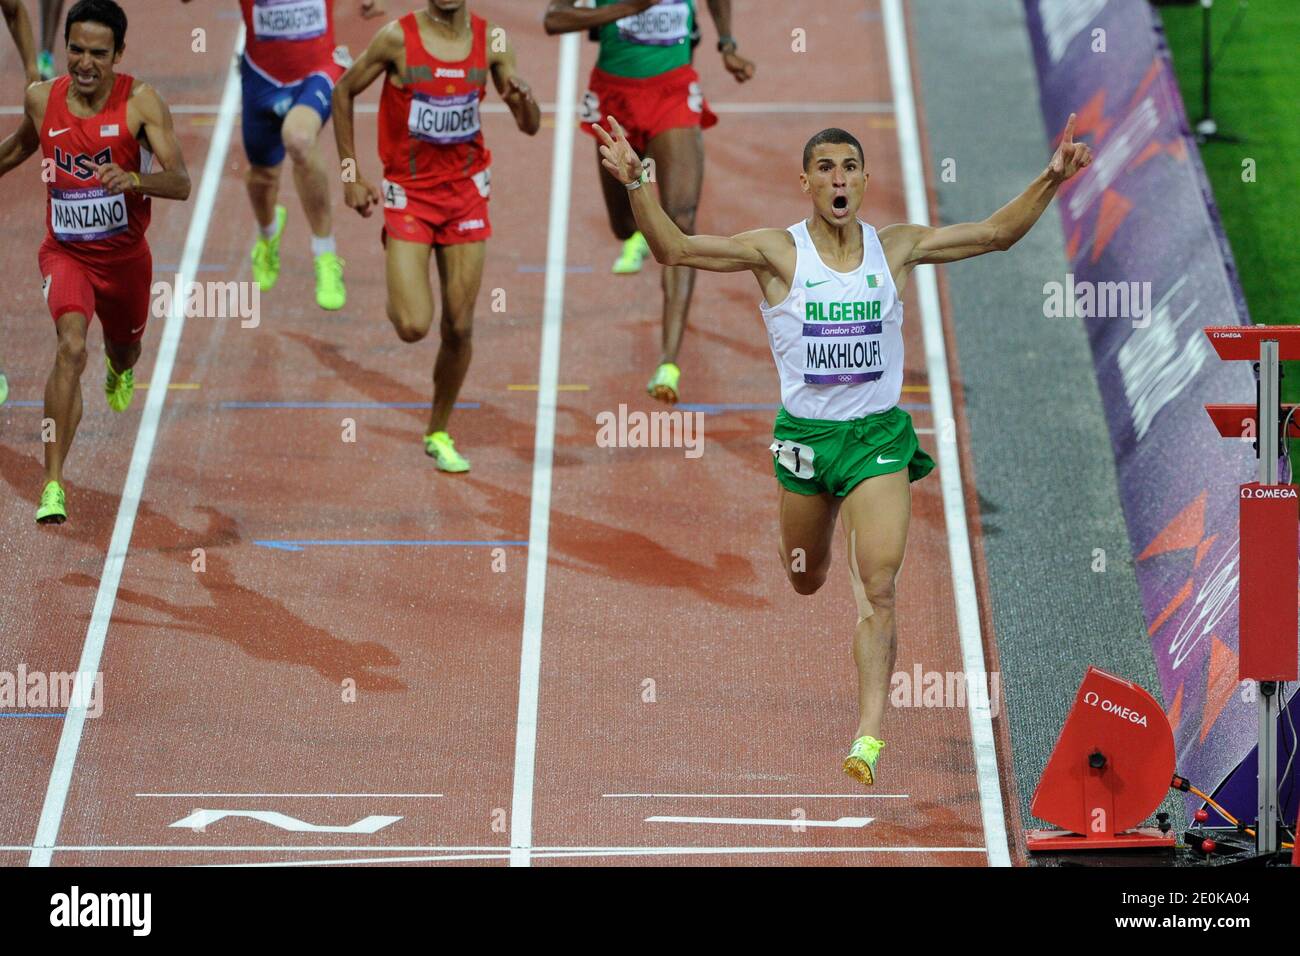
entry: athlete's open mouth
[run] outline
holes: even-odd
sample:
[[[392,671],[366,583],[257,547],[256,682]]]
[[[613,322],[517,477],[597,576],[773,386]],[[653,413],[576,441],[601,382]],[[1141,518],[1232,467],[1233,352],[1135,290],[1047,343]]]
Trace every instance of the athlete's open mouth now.
[[[834,209],[838,212],[842,212],[846,211],[849,203],[846,196],[836,196],[832,204]]]

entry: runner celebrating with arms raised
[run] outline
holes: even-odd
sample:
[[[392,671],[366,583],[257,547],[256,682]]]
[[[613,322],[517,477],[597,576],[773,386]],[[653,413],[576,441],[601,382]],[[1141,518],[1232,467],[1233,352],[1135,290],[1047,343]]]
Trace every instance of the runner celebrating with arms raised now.
[[[691,37],[696,25],[696,0],[596,0],[594,9],[578,7],[579,0],[552,0],[543,22],[548,35],[598,28],[600,54],[583,101],[582,128],[590,134],[603,113],[620,115],[633,148],[655,162],[655,176],[667,214],[684,233],[693,232],[703,179],[704,151],[702,130],[717,124],[717,118],[709,109],[691,61]],[[651,396],[669,403],[678,402],[680,373],[677,363],[696,277],[692,269],[669,266],[662,271],[663,302],[660,362],[646,389]],[[624,243],[622,255],[612,269],[617,274],[638,273],[649,249],[630,210],[625,192],[598,171],[611,228]],[[706,0],[719,35],[718,49],[726,69],[741,83],[753,77],[755,65],[737,54],[737,42],[731,35],[731,0]]]
[[[685,235],[657,203],[644,166],[615,117],[608,117],[613,136],[597,126],[604,168],[630,191],[632,210],[658,262],[717,272],[752,271],[765,297],[760,306],[780,378],[782,405],[775,422],[774,471],[779,483],[780,550],[787,577],[798,594],[814,594],[827,578],[835,518],[841,514],[849,541],[849,563],[860,614],[853,645],[859,680],[859,724],[843,770],[865,784],[873,784],[877,759],[884,743],[880,736],[895,654],[895,581],[903,560],[910,516],[910,483],[927,475],[935,463],[919,446],[910,416],[898,407],[903,382],[902,292],[914,266],[955,261],[1011,248],[1033,226],[1061,185],[1092,161],[1088,146],[1073,141],[1074,114],[1049,165],[1023,192],[984,221],[938,227],[896,223],[878,231],[857,218],[868,176],[859,140],[841,129],[824,129],[805,144],[800,183],[812,203],[811,217],[786,229],[760,229],[728,238]]]
[[[132,400],[134,372],[149,312],[153,260],[145,235],[150,219],[150,197],[186,200],[190,194],[190,181],[166,104],[151,87],[113,69],[125,52],[126,15],[113,0],[80,0],[70,9],[65,27],[70,75],[28,87],[20,129],[0,143],[0,175],[10,172],[40,148],[54,175],[48,187],[47,235],[38,253],[44,294],[59,337],[56,360],[45,389],[44,416],[54,423],[54,440],[45,442],[45,485],[35,519],[41,523],[62,523],[67,517],[61,470],[82,414],[80,376],[86,364],[86,334],[91,315],[99,316],[104,332],[107,401],[114,411],[123,412]],[[154,156],[162,166],[161,172],[149,172]]]
[[[345,202],[365,217],[382,200],[389,318],[402,341],[414,343],[426,337],[435,313],[428,268],[431,253],[436,255],[442,295],[441,342],[433,373],[433,399],[425,449],[443,472],[468,472],[470,463],[457,451],[446,427],[470,363],[473,319],[491,230],[488,214],[491,157],[482,135],[480,110],[489,71],[519,130],[531,136],[540,128],[541,112],[527,84],[517,77],[515,52],[503,29],[469,13],[465,0],[427,0],[427,7],[383,26],[362,56],[340,80],[334,92],[335,132],[340,161],[357,169],[352,104],[381,74],[385,77],[378,118],[379,152],[384,169],[383,194],[362,176],[345,177]]]

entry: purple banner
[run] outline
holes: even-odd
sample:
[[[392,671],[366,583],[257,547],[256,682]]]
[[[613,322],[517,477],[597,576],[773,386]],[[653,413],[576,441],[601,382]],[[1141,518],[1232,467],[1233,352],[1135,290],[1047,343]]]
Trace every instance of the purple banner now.
[[[1238,485],[1256,479],[1258,466],[1251,444],[1220,438],[1202,406],[1209,402],[1254,402],[1254,379],[1247,363],[1225,363],[1212,351],[1202,327],[1250,323],[1233,261],[1183,107],[1158,17],[1145,0],[1025,0],[1027,19],[1040,79],[1042,108],[1048,131],[1058,138],[1071,111],[1077,114],[1075,138],[1094,147],[1094,163],[1062,189],[1058,197],[1071,273],[1061,284],[1087,290],[1092,300],[1083,314],[1109,426],[1124,513],[1164,701],[1176,738],[1178,771],[1206,792],[1218,787],[1251,754],[1257,740],[1257,705],[1238,679]],[[1144,289],[1147,308],[1098,309],[1112,285]],[[1228,808],[1254,819],[1254,790],[1246,804]]]

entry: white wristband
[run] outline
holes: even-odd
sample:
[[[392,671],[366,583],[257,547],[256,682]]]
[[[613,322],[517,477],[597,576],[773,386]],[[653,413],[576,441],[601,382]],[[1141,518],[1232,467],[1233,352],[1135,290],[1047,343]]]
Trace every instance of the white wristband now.
[[[625,184],[626,189],[630,192],[641,188],[645,184],[649,182],[649,172],[647,167],[643,166],[642,172],[640,177],[632,182]]]

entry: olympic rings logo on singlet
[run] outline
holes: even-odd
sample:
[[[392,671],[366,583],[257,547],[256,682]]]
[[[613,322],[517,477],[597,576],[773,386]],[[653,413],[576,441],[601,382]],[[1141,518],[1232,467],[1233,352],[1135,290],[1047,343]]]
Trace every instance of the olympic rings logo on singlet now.
[[[329,27],[325,4],[331,0],[255,0],[253,10],[254,35],[260,40],[291,40],[295,41],[313,39],[324,35]]]
[[[475,139],[481,131],[481,119],[479,109],[479,94],[474,92],[457,96],[437,97],[413,92],[408,117],[408,128],[412,138],[431,144],[446,145],[466,143]]]
[[[125,232],[130,225],[125,194],[110,194],[103,186],[80,190],[50,190],[51,230],[56,240],[67,242],[84,242],[105,239]]]
[[[690,4],[684,0],[665,0],[640,13],[621,18],[616,22],[620,35],[624,41],[640,45],[671,46],[685,41],[689,35]]]

